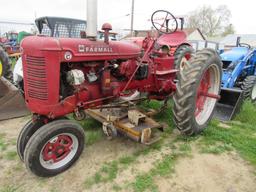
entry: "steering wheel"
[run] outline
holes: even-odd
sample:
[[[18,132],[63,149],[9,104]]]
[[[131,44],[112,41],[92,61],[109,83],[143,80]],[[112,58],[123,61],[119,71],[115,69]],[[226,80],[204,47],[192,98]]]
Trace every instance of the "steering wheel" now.
[[[176,31],[178,27],[178,23],[176,18],[169,12],[164,10],[158,10],[154,12],[151,17],[151,21],[154,28],[161,33],[170,34]],[[163,20],[163,22],[161,25],[161,20]]]
[[[251,45],[250,45],[246,43],[239,43],[239,47],[247,47],[245,48],[251,49]]]

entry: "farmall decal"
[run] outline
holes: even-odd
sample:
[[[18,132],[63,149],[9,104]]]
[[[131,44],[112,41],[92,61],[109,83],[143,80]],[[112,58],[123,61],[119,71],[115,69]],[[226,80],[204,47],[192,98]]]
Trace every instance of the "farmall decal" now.
[[[94,45],[96,46],[92,45],[89,46],[85,45],[79,45],[78,47],[78,51],[81,53],[109,53],[113,52],[113,49],[111,47],[107,46],[102,46],[98,45],[100,46]]]

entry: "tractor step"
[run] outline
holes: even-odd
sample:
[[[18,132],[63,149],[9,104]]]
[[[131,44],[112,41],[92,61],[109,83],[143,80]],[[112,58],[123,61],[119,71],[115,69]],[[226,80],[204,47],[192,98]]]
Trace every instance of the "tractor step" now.
[[[106,135],[110,137],[116,136],[118,133],[122,135],[126,136],[137,142],[142,143],[146,145],[150,145],[156,142],[160,139],[160,132],[155,131],[156,129],[163,130],[163,126],[150,118],[145,114],[141,111],[137,109],[126,109],[120,108],[122,109],[89,109],[84,112],[89,116],[95,119],[103,124],[103,130]]]
[[[221,92],[220,95],[221,97],[216,106],[214,117],[222,121],[228,121],[232,120],[235,116],[240,110],[243,100],[243,91],[238,89],[221,88]]]

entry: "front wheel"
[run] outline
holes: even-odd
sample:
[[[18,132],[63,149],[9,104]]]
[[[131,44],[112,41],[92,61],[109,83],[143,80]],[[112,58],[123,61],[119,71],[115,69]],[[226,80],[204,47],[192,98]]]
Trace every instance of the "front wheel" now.
[[[176,93],[174,95],[174,106],[173,111],[174,117],[174,121],[177,127],[183,134],[190,135],[196,134],[200,132],[205,129],[212,117],[216,103],[219,98],[219,94],[220,90],[222,69],[222,63],[217,54],[214,50],[210,49],[205,49],[200,51],[193,57],[188,61],[181,72],[178,80]]]
[[[31,137],[38,129],[44,125],[43,121],[38,120],[36,121],[29,120],[22,129],[18,137],[17,142],[17,152],[21,160],[24,161],[24,153],[26,145]]]
[[[244,99],[248,99],[252,101],[253,102],[255,102],[256,100],[256,76],[247,76],[244,80],[242,84],[243,96]]]
[[[34,133],[27,144],[25,149],[24,158],[25,163],[27,168],[32,171],[36,175],[42,177],[49,177],[54,176],[66,170],[75,163],[81,154],[84,148],[85,139],[84,132],[81,126],[78,124],[69,120],[57,120],[47,124],[43,126]]]

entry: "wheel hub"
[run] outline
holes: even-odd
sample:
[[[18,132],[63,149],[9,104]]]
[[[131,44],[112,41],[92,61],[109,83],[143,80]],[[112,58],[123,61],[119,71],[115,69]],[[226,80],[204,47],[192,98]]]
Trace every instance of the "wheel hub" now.
[[[62,167],[69,163],[74,157],[78,150],[79,142],[78,143],[78,138],[74,135],[70,133],[64,133],[57,135],[52,138],[46,142],[46,143],[43,147],[40,153],[40,158],[39,156],[40,164],[45,168],[51,170],[57,169]]]
[[[202,123],[206,122],[213,110],[216,100],[220,99],[220,97],[218,94],[220,77],[216,74],[220,74],[216,71],[216,68],[214,64],[208,68],[203,74],[198,87],[197,92],[195,104],[195,115],[196,121],[200,124],[204,124]]]
[[[197,116],[204,108],[206,99],[207,98],[206,95],[207,95],[210,88],[210,74],[208,69],[204,74],[200,82],[200,84],[197,91],[196,109],[195,115]]]
[[[58,135],[47,143],[43,149],[42,152],[43,160],[46,161],[50,161],[54,163],[56,163],[62,160],[66,157],[68,156],[72,149],[71,146],[73,145],[73,141],[71,137],[67,135]]]

